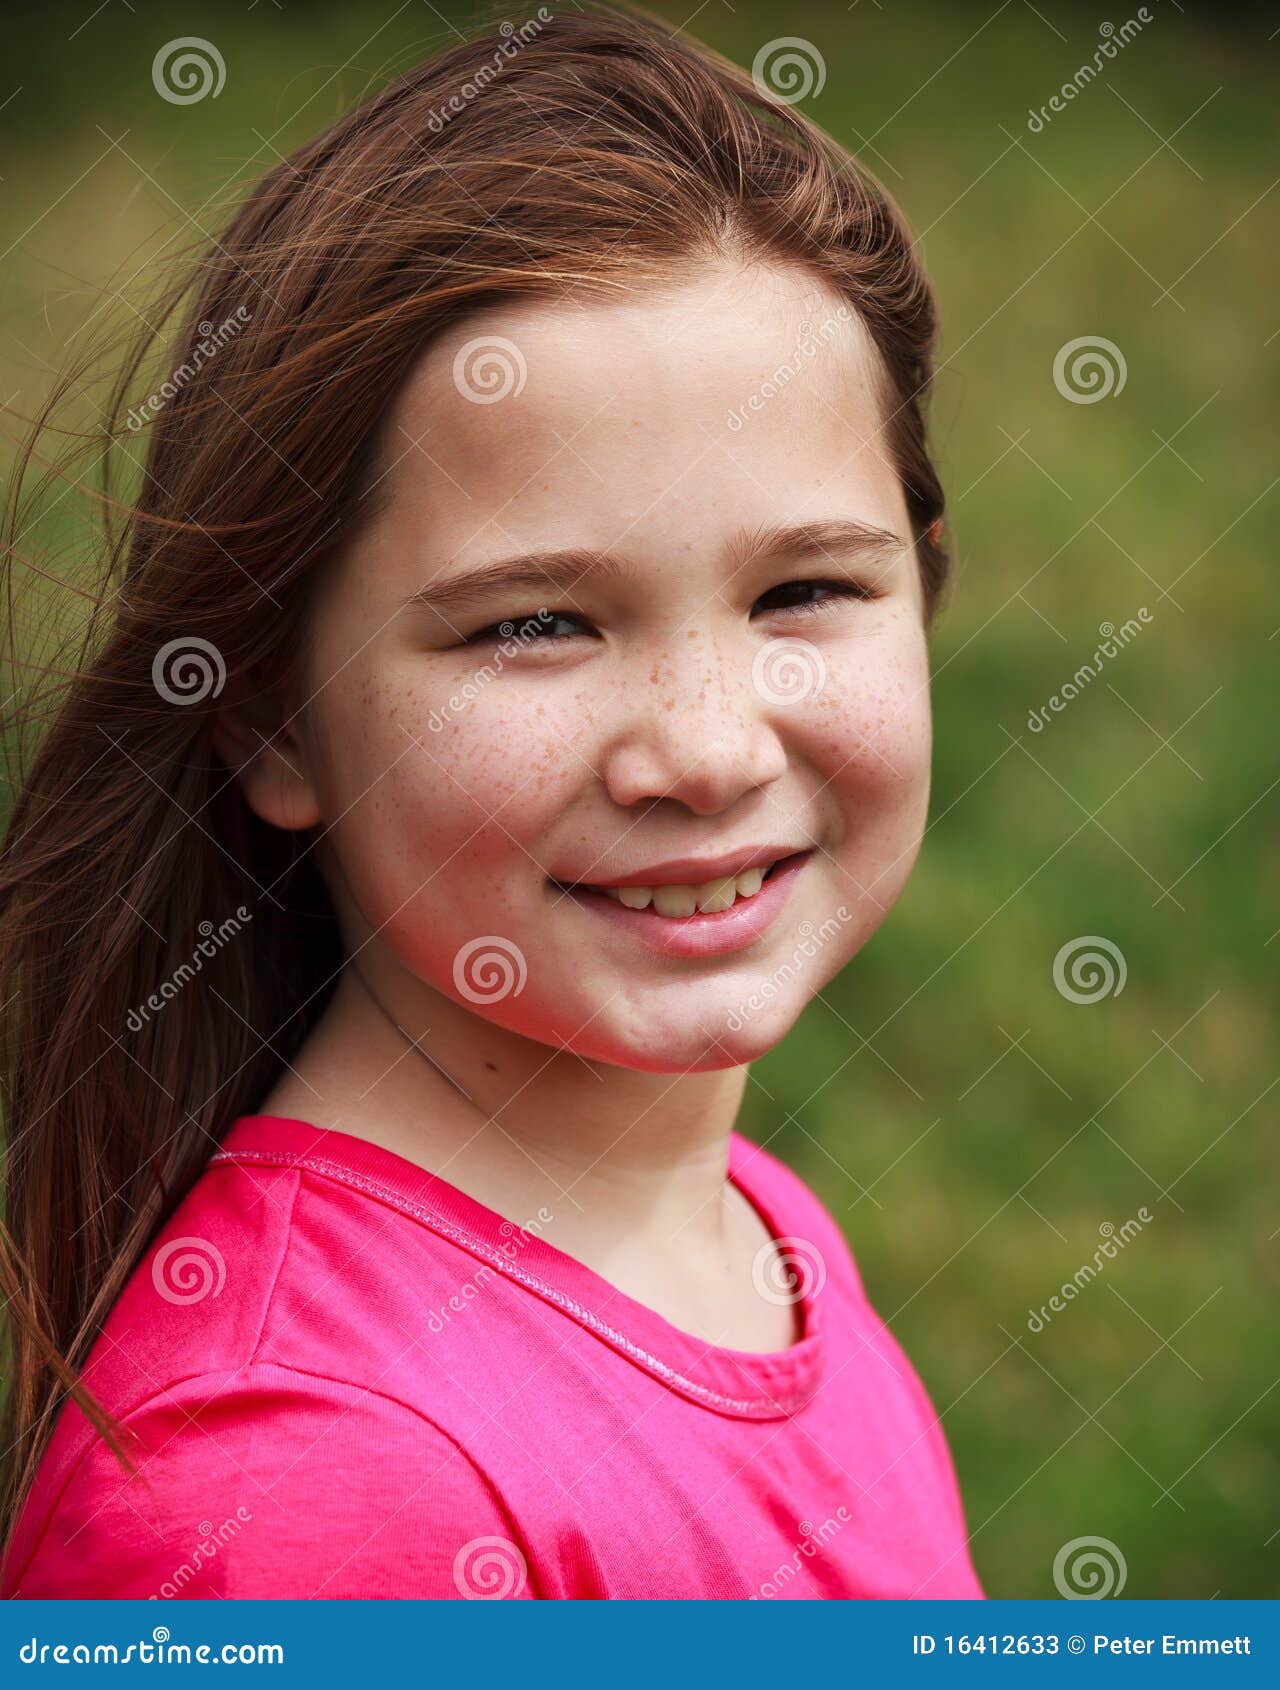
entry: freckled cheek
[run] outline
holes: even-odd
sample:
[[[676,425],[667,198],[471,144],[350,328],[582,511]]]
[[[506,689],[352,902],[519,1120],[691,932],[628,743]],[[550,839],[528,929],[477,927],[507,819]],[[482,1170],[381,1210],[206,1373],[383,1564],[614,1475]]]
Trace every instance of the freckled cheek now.
[[[419,878],[438,867],[436,883],[511,896],[514,870],[522,883],[534,880],[544,852],[558,839],[556,825],[589,775],[586,760],[573,754],[574,724],[545,709],[516,707],[516,701],[499,698],[494,690],[447,712],[438,700],[423,705],[407,752],[384,776],[382,808],[388,832],[382,847]]]
[[[903,892],[922,843],[929,805],[931,732],[927,677],[880,674],[823,694],[815,703],[827,706],[814,712],[814,748],[811,757],[839,814],[837,839],[833,843],[831,872],[845,901],[861,910],[859,924],[849,926],[850,952],[866,939]]]
[[[932,736],[927,674],[911,672],[898,675],[866,675],[827,683],[820,695],[805,705],[805,732],[811,744],[811,757],[833,789],[855,794],[864,801],[877,791],[900,802],[928,785]]]

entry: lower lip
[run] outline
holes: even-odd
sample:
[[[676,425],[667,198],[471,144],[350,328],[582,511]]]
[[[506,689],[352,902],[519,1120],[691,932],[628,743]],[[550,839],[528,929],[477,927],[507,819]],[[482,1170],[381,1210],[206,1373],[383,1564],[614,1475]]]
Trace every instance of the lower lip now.
[[[664,954],[697,957],[720,955],[744,949],[760,938],[777,918],[813,854],[810,850],[781,861],[753,898],[738,898],[726,911],[697,912],[687,917],[667,917],[656,914],[652,907],[642,910],[631,909],[600,891],[582,887],[556,890],[586,911],[610,921]]]

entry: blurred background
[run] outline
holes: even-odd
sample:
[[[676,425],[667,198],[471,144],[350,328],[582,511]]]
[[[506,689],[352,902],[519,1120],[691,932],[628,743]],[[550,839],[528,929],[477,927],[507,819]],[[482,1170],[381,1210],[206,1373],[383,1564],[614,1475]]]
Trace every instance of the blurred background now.
[[[1123,2],[1107,16],[1056,0],[767,5],[760,0],[661,1],[650,8],[760,74],[862,158],[896,197],[920,243],[943,313],[933,425],[957,557],[953,593],[934,634],[935,773],[930,828],[908,892],[868,947],[752,1076],[742,1129],[797,1167],[847,1228],[869,1293],[926,1380],[956,1457],[979,1574],[992,1597],[1053,1596],[1073,1574],[1079,1538],[1099,1538],[1111,1588],[1135,1598],[1280,1596],[1280,1347],[1276,1341],[1277,878],[1275,545],[1277,154],[1274,9]],[[467,6],[377,0],[82,3],[8,8],[0,101],[0,383],[6,460],[83,323],[101,313],[131,329],[146,268],[215,231],[241,186],[355,101],[474,21]],[[223,86],[182,104],[157,93],[152,61],[187,35],[215,45]],[[50,511],[45,539],[71,552],[94,542],[74,497]]]

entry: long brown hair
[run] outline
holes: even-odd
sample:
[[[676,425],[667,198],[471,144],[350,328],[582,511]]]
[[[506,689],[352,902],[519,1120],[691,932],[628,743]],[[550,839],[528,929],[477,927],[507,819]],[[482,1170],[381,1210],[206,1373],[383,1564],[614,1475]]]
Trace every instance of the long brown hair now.
[[[0,870],[0,1102],[4,1108],[6,1228],[0,1235],[0,1290],[7,1300],[8,1357],[0,1531],[7,1538],[64,1399],[72,1395],[117,1448],[112,1421],[77,1378],[94,1338],[129,1274],[237,1115],[253,1111],[324,1008],[344,960],[311,843],[256,819],[210,741],[224,675],[289,685],[304,656],[309,595],[371,506],[379,418],[431,338],[481,307],[584,289],[603,296],[712,257],[789,262],[825,282],[859,312],[880,351],[889,447],[909,511],[930,622],[944,585],[943,496],[927,447],[925,417],[937,324],[931,290],[898,210],[878,181],[764,83],[644,12],[597,5],[540,9],[520,26],[489,24],[383,88],[262,178],[220,238],[178,277],[121,365],[97,439],[107,525],[90,591],[41,567],[24,541],[36,444],[78,376],[66,375],[28,433],[2,520],[10,663],[2,728],[13,798]],[[32,570],[89,602],[71,657],[27,665],[19,659],[14,597],[31,594]],[[146,444],[136,497],[113,491],[114,456]],[[159,347],[170,376],[147,396],[139,383]]]

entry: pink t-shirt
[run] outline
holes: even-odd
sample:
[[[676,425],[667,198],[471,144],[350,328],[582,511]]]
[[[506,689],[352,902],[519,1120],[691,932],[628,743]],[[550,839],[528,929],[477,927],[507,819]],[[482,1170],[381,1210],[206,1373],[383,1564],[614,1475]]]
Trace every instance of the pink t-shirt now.
[[[867,1300],[842,1232],[804,1183],[771,1154],[734,1133],[729,1174],[797,1264],[804,1334],[788,1349],[764,1355],[715,1347],[678,1328],[539,1236],[545,1217],[516,1224],[395,1154],[350,1135],[275,1116],[242,1116],[125,1287],[88,1362],[87,1383],[133,1434],[138,1472],[130,1479],[73,1402],[65,1407],[12,1540],[0,1595],[23,1597],[722,1599],[979,1598],[953,1466],[941,1426],[911,1365]]]

